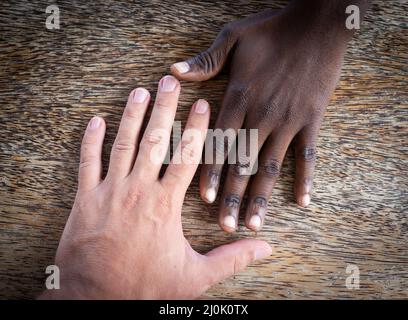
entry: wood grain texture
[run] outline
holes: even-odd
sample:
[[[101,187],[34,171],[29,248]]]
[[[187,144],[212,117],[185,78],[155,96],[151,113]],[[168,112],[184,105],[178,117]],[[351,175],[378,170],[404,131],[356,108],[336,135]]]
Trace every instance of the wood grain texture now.
[[[58,1],[61,14],[61,29],[52,31],[45,29],[47,1],[0,1],[0,12],[0,298],[34,298],[44,287],[45,267],[53,262],[54,253],[74,199],[80,141],[88,120],[94,115],[104,116],[108,125],[105,152],[106,161],[128,93],[136,86],[144,86],[153,92],[160,77],[167,73],[170,64],[190,56],[209,46],[223,24],[267,8],[281,8],[286,2],[258,1],[224,1],[215,4],[211,1]],[[314,194],[309,209],[300,209],[293,201],[294,168],[292,151],[288,152],[279,181],[270,200],[266,224],[262,232],[256,234],[246,231],[242,224],[237,235],[225,235],[216,224],[217,204],[210,206],[199,200],[196,176],[188,192],[184,205],[183,223],[186,236],[197,250],[202,252],[235,239],[251,236],[267,240],[274,248],[273,256],[211,289],[203,298],[325,298],[408,298],[408,122],[407,70],[408,46],[407,1],[374,1],[360,30],[350,42],[340,81],[327,112],[320,134]],[[182,83],[182,95],[177,117],[184,124],[191,104],[199,97],[208,99],[213,106],[212,124],[227,82],[227,76],[223,74],[204,83]],[[345,285],[347,264],[358,265],[360,272],[360,290],[348,290]]]

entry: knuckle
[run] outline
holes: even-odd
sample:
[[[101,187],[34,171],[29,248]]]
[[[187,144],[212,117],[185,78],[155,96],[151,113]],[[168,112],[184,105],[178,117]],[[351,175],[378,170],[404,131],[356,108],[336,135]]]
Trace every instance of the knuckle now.
[[[316,148],[312,146],[306,146],[302,148],[301,148],[299,152],[301,159],[307,162],[314,162],[316,158]]]
[[[125,197],[123,202],[123,206],[125,210],[130,210],[134,208],[140,202],[143,197],[143,191],[138,187],[132,187],[127,193]]]
[[[134,110],[138,108],[126,107],[124,111],[124,116],[129,119],[139,119],[140,117],[140,112],[138,110]]]
[[[248,252],[246,253],[242,253],[241,255],[237,255],[234,257],[233,270],[234,274],[235,274],[243,270],[250,262],[254,260],[255,257],[253,252]]]
[[[281,119],[282,122],[286,124],[291,123],[293,122],[296,117],[295,110],[295,108],[291,105],[289,105],[284,111],[282,114]]]
[[[268,203],[268,196],[265,194],[258,193],[254,198],[253,203],[256,205],[261,208],[266,208]]]
[[[86,134],[88,135],[85,135],[81,145],[81,151],[84,153],[89,152],[89,150],[91,150],[95,147],[97,140],[95,136]]]
[[[239,160],[236,164],[232,165],[232,168],[231,173],[234,178],[241,180],[245,180],[247,179],[249,174],[250,174],[250,162],[241,162]]]
[[[196,159],[198,154],[195,149],[193,145],[189,143],[186,143],[182,141],[181,144],[181,148],[182,158],[183,162],[187,163],[191,163]]]
[[[79,168],[82,169],[89,167],[93,165],[97,162],[97,157],[91,154],[83,154],[80,159]]]
[[[121,152],[126,151],[124,152],[134,151],[135,149],[135,145],[133,142],[133,141],[125,139],[119,139],[114,145],[114,151]]]
[[[79,168],[80,169],[84,169],[92,166],[93,164],[93,162],[92,161],[88,161],[82,160],[84,161],[80,161]]]
[[[264,173],[271,177],[278,177],[281,169],[281,163],[276,159],[269,159],[262,165],[262,169]]]
[[[206,73],[209,73],[213,72],[218,64],[215,56],[208,50],[201,52],[196,56],[193,59],[193,64],[196,65]]]
[[[167,181],[166,186],[167,187],[172,189],[172,188],[177,187],[180,181],[181,178],[182,180],[182,176],[176,171],[178,170],[167,170],[165,174],[166,178],[165,180]],[[175,190],[171,190],[173,191]]]
[[[163,112],[168,111],[170,108],[171,103],[170,103],[169,99],[167,99],[163,97],[158,97],[157,99],[156,97],[155,105],[154,107],[158,109],[163,110]]]
[[[243,113],[246,111],[248,103],[250,96],[250,88],[247,86],[242,85],[238,84],[234,84],[228,89],[229,96],[226,102],[226,107],[228,111],[239,114]]]
[[[257,108],[255,109],[253,113],[249,114],[248,115],[248,127],[251,128],[261,128],[265,131],[265,128],[269,128],[270,126],[271,121],[276,113],[277,107],[276,109],[276,105],[269,103],[265,103],[267,104],[262,104]]]
[[[233,23],[231,22],[224,24],[220,32],[220,36],[221,35],[226,38],[230,36],[234,33],[235,28]]]
[[[165,138],[161,130],[151,130],[147,132],[145,137],[142,141],[142,144],[149,146],[160,145],[164,143]]]
[[[226,196],[224,202],[226,206],[226,207],[233,208],[238,208],[241,202],[240,196],[237,194],[235,194],[231,193]]]

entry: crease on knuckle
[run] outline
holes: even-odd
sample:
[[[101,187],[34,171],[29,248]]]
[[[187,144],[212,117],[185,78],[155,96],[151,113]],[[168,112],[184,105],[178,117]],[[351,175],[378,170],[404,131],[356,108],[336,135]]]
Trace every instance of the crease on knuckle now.
[[[151,130],[147,132],[145,137],[142,141],[142,144],[146,144],[152,146],[159,145],[163,145],[165,141],[165,138],[162,131],[160,130]]]
[[[154,107],[154,108],[161,109],[165,112],[170,109],[171,104],[172,103],[166,100],[168,99],[159,98],[158,100],[157,98]]]
[[[89,152],[89,150],[94,148],[97,142],[97,141],[96,137],[91,135],[86,135],[88,136],[85,136],[82,142],[81,147],[81,152],[85,153],[88,152]]]
[[[255,253],[253,252],[248,252],[240,255],[236,255],[234,258],[233,265],[233,270],[234,274],[235,274],[242,271],[251,261],[254,261],[255,255]]]
[[[224,202],[225,206],[229,208],[239,208],[241,201],[240,195],[232,193],[226,196]]]
[[[114,143],[114,150],[119,152],[126,151],[134,151],[135,149],[135,144],[130,140],[125,139],[121,139]]]
[[[268,202],[268,196],[264,191],[263,193],[259,193],[255,196],[253,200],[254,204],[261,208],[267,208]]]
[[[233,177],[239,180],[246,180],[248,177],[248,171],[250,167],[250,163],[248,162],[239,162],[239,161],[234,165],[232,167],[231,173]]]
[[[218,65],[218,61],[217,61],[215,56],[214,55],[210,50],[206,50],[206,51],[201,52],[196,56],[193,59],[193,64],[196,65],[202,70],[206,73],[212,73]]]
[[[300,153],[301,159],[305,161],[306,162],[314,162],[316,158],[316,148],[312,146],[304,146],[300,151]]]
[[[268,176],[272,177],[276,177],[279,176],[281,168],[281,163],[276,159],[271,159],[267,161],[262,165],[263,172],[264,171]]]
[[[195,161],[197,157],[198,154],[195,149],[194,145],[188,142],[183,142],[182,140],[181,145],[181,149],[182,159],[185,163],[189,164]]]
[[[140,119],[140,108],[136,108],[127,106],[124,111],[124,113],[125,117],[132,120],[135,119]]]
[[[80,159],[79,168],[82,169],[89,167],[94,165],[97,161],[98,160],[96,156],[88,154],[84,155],[82,155]]]

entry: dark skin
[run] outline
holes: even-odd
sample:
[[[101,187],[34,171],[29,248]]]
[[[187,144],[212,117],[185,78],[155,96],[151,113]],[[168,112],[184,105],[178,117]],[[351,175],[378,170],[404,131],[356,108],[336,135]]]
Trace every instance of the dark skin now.
[[[219,223],[222,229],[228,232],[234,232],[237,227],[239,211],[245,193],[248,188],[248,203],[244,222],[248,228],[254,231],[260,230],[264,222],[268,202],[278,177],[285,154],[290,144],[294,144],[296,163],[296,177],[294,187],[296,202],[303,207],[308,206],[310,202],[316,158],[317,137],[327,105],[338,81],[344,54],[353,31],[346,28],[346,7],[352,4],[358,6],[362,16],[368,5],[367,1],[338,0],[334,1],[314,0],[298,0],[292,2],[283,10],[277,12],[269,10],[228,24],[221,31],[209,49],[186,61],[172,65],[171,70],[178,79],[193,81],[204,81],[217,75],[229,59],[231,59],[230,80],[214,127],[224,130],[232,128],[258,129],[258,170],[254,176],[241,174],[241,170],[247,163],[238,162],[228,167],[227,176],[221,197],[219,213]],[[218,190],[223,164],[204,164],[201,171],[200,192],[204,201],[211,203],[215,200]],[[214,152],[220,152],[216,146]]]

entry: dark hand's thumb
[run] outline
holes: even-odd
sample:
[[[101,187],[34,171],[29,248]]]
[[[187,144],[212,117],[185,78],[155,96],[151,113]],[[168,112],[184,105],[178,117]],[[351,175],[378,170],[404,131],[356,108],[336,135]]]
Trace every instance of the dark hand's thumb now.
[[[170,69],[171,69],[172,74],[181,80],[196,81],[205,81],[217,75],[223,67],[236,40],[235,37],[235,32],[228,26],[223,28],[210,48],[200,53],[196,56],[187,60],[173,64]]]

